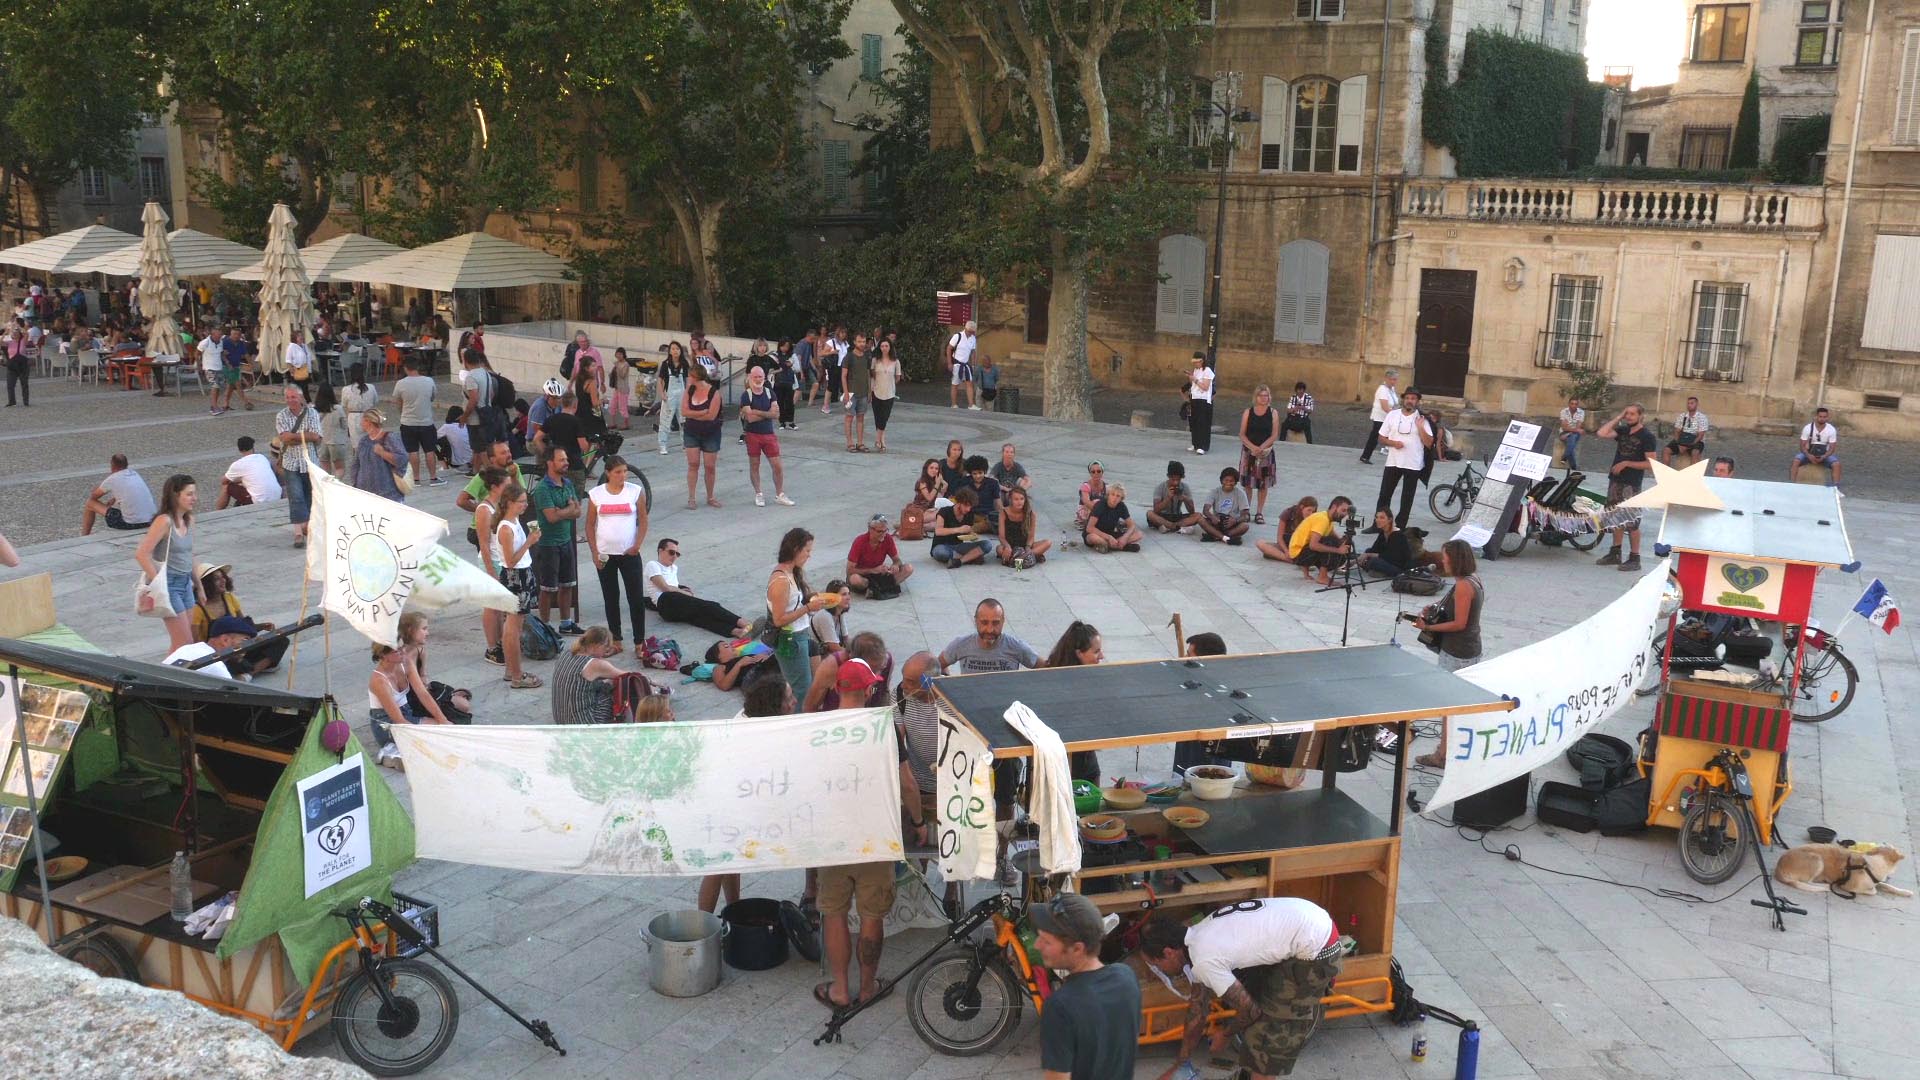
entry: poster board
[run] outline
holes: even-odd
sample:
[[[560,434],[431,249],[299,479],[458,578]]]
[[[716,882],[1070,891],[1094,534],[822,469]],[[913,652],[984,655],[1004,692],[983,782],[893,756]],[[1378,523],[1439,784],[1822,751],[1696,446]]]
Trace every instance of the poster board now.
[[[1499,537],[1513,525],[1520,510],[1521,502],[1534,481],[1543,478],[1551,457],[1541,451],[1550,435],[1543,426],[1516,419],[1509,422],[1489,463],[1487,475],[1453,539],[1463,540],[1477,549],[1483,559],[1497,559],[1499,555]]]
[[[33,807],[44,809],[51,789],[58,783],[90,704],[88,694],[0,676],[0,892],[11,888],[22,868],[31,862]],[[26,744],[18,742],[24,721]],[[29,777],[33,800],[27,798]]]

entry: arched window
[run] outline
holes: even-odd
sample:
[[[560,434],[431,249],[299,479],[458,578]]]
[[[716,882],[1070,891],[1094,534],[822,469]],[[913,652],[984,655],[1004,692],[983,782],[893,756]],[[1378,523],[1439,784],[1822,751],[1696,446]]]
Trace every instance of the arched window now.
[[[1329,248],[1315,241],[1301,238],[1281,246],[1276,283],[1274,338],[1277,342],[1324,345],[1328,286]]]
[[[1204,242],[1192,235],[1171,235],[1160,240],[1158,270],[1160,279],[1156,305],[1156,331],[1160,333],[1197,335],[1202,332],[1203,314],[1201,302],[1206,250]]]

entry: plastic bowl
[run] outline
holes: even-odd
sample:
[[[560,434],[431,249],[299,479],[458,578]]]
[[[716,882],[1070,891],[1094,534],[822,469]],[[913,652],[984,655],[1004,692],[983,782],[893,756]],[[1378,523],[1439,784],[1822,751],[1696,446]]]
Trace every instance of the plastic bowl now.
[[[1100,790],[1106,808],[1113,810],[1134,810],[1143,807],[1148,801],[1148,793],[1136,788],[1109,788]]]
[[[1808,838],[1811,843],[1824,844],[1833,843],[1837,836],[1836,831],[1828,826],[1812,826],[1807,831]]]
[[[1196,807],[1182,806],[1172,806],[1162,811],[1163,816],[1170,825],[1183,830],[1198,828],[1206,824],[1212,816],[1207,812]]]
[[[1124,838],[1127,830],[1124,822],[1120,819],[1109,815],[1099,814],[1082,818],[1080,826],[1083,837],[1095,841],[1110,841]]]
[[[1222,800],[1231,797],[1238,777],[1235,771],[1225,767],[1208,765],[1189,768],[1186,772],[1187,783],[1196,798],[1207,800]]]

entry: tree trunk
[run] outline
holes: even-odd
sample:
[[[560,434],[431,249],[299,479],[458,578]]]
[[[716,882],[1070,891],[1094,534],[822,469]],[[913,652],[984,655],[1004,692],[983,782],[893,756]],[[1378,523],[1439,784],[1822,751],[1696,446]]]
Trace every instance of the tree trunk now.
[[[729,336],[733,334],[732,310],[721,300],[722,280],[719,264],[720,248],[719,231],[725,202],[703,204],[689,197],[679,185],[670,182],[661,185],[661,195],[673,211],[687,259],[692,289],[700,314],[699,328],[708,335]]]
[[[1052,288],[1048,311],[1048,338],[1044,356],[1044,415],[1054,420],[1092,421],[1092,382],[1087,353],[1088,302],[1090,287],[1087,256],[1069,251],[1066,237],[1056,234],[1052,240]]]
[[[291,209],[295,218],[295,238],[297,245],[305,247],[310,237],[325,220],[331,209],[332,182],[329,170],[315,165],[311,156],[304,153],[295,158],[296,202]]]

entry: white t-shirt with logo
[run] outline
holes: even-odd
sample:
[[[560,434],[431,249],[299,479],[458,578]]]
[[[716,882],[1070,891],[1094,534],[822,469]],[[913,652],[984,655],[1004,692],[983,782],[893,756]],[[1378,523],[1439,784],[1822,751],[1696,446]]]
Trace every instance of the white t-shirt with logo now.
[[[643,569],[645,595],[648,600],[657,602],[663,590],[654,584],[654,578],[658,577],[664,581],[669,589],[677,591],[679,587],[677,566],[668,566],[654,559],[646,563]]]
[[[603,556],[624,555],[637,541],[643,491],[637,483],[628,482],[618,494],[611,492],[606,484],[599,485],[590,490],[587,497],[594,507],[596,518],[596,551]]]
[[[1310,960],[1326,948],[1333,936],[1334,919],[1316,904],[1300,898],[1278,897],[1224,906],[1186,931],[1191,981],[1202,983],[1217,996],[1224,995],[1236,981],[1235,971],[1278,963],[1287,959]]]
[[[1397,409],[1399,405],[1399,394],[1394,388],[1383,382],[1376,388],[1371,407],[1369,420],[1373,422],[1384,421],[1390,412]],[[1384,408],[1382,404],[1383,399],[1386,403]]]
[[[1810,423],[1804,426],[1800,436],[1801,440],[1811,445],[1822,445],[1831,448],[1837,440],[1837,430],[1831,423],[1820,425]]]
[[[953,362],[957,364],[968,364],[977,347],[977,335],[963,331],[953,335],[950,339],[949,344],[952,348]]]
[[[1404,445],[1400,447],[1387,447],[1385,466],[1415,471],[1421,470],[1425,463],[1425,447],[1421,440],[1421,432],[1432,432],[1424,417],[1417,412],[1409,414],[1402,410],[1396,410],[1383,420],[1380,433],[1382,440],[1389,438],[1401,441]]]
[[[241,481],[255,505],[280,499],[282,495],[281,485],[274,473],[271,463],[265,455],[255,452],[244,455],[231,464],[223,479]]]

